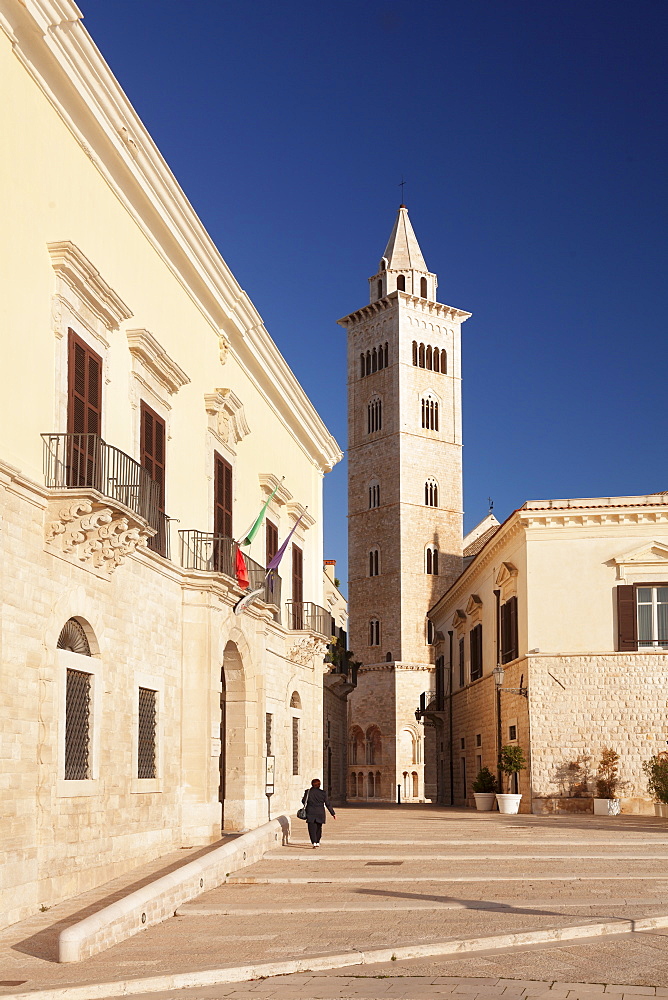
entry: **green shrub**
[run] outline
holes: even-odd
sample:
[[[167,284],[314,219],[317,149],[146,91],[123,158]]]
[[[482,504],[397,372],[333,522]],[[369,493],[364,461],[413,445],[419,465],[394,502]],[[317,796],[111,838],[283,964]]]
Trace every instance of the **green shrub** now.
[[[668,752],[662,751],[643,763],[643,769],[648,779],[648,788],[650,792],[658,802],[668,804]]]
[[[526,768],[526,763],[523,751],[519,745],[513,744],[508,744],[501,748],[499,759],[499,763],[501,771],[508,776],[508,786],[509,792],[511,786],[510,782],[513,775]]]
[[[473,791],[479,793],[492,793],[497,791],[497,779],[488,767],[483,767],[478,773],[473,783]]]

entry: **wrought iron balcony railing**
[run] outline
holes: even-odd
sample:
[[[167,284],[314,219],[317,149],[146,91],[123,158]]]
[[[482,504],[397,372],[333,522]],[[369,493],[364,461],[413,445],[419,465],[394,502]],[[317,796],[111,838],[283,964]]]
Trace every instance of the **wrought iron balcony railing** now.
[[[167,515],[160,511],[157,517],[157,523],[152,526],[157,528],[156,534],[149,539],[147,543],[149,549],[168,559],[171,559],[170,526],[170,519]]]
[[[218,573],[222,574],[236,581],[236,553],[237,543],[231,538],[194,530],[179,530],[181,555],[181,565],[187,569]],[[281,578],[274,572],[266,579],[266,569],[244,553],[249,581],[249,590],[255,590],[264,587],[264,593],[259,599],[268,604],[280,609],[281,599]],[[276,614],[274,619],[279,620]]]
[[[288,617],[288,628],[295,630],[309,629],[325,637],[329,637],[333,634],[335,627],[331,614],[323,608],[311,602],[301,602],[287,601],[286,605]]]
[[[107,444],[98,434],[60,433],[42,434],[43,444],[45,481],[47,487],[77,489],[90,487],[104,496],[123,504],[157,530],[157,540],[150,547],[157,551],[167,548],[166,515],[160,510],[161,496],[161,487],[139,463],[117,448]]]

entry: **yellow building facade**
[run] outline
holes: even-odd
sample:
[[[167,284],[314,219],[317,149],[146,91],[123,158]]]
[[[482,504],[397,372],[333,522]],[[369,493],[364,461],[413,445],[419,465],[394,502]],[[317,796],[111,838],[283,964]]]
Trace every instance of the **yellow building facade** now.
[[[2,664],[0,926],[106,880],[173,847],[212,842],[224,831],[249,829],[294,806],[313,775],[321,776],[323,659],[331,634],[331,617],[323,608],[322,479],[342,453],[296,380],[245,292],[240,288],[82,24],[80,11],[71,0],[0,0],[0,80],[5,150],[0,169],[3,332],[0,342],[1,659]],[[270,496],[266,522],[245,552],[249,588],[261,591],[241,615],[233,613],[240,596],[235,543]],[[265,583],[265,565],[295,527],[274,584]]]

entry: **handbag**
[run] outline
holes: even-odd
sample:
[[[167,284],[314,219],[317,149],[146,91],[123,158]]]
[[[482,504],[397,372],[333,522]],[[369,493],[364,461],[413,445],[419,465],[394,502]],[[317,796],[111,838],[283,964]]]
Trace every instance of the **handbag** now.
[[[307,820],[306,809],[307,804],[308,806],[308,802],[310,791],[310,787],[307,792],[306,802],[303,806],[298,809],[297,814],[297,818],[303,820]]]

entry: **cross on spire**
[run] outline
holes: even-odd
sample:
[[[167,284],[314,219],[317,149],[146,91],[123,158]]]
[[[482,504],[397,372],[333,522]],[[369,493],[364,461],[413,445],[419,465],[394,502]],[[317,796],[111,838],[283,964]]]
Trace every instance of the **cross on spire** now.
[[[401,202],[403,206],[404,203],[404,187],[406,182],[405,182],[403,174],[402,175],[402,179],[399,185],[397,185],[401,187],[402,191]]]

